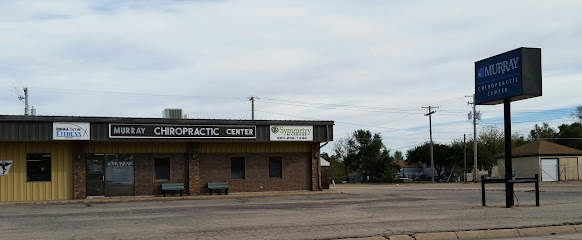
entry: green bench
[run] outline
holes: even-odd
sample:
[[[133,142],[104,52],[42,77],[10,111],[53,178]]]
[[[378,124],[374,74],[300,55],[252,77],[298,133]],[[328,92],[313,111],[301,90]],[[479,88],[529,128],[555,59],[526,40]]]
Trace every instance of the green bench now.
[[[184,183],[162,183],[162,188],[164,197],[166,197],[166,191],[180,191],[180,196],[182,196],[182,192],[185,188],[184,187]]]
[[[229,187],[228,186],[228,182],[208,182],[209,195],[212,195],[212,190],[217,190],[224,189],[225,193],[225,195],[228,195],[228,191]]]

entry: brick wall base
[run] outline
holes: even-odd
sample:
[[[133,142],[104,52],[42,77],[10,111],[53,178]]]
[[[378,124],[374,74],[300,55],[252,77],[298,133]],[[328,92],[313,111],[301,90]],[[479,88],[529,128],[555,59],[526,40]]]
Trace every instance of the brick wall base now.
[[[250,192],[273,191],[306,190],[311,190],[311,166],[310,162],[311,158],[309,153],[255,153],[233,154],[214,153],[210,154],[200,154],[200,184],[203,193],[208,193],[207,182],[224,181],[229,182],[229,192]],[[245,157],[245,179],[231,179],[230,166],[230,157]],[[278,157],[282,157],[282,178],[269,178],[268,156]]]
[[[163,193],[161,187],[162,183],[185,183],[185,189],[184,193],[188,194],[188,157],[184,154],[133,154],[134,166],[135,196],[146,195],[162,195]],[[155,170],[154,159],[157,158],[170,158],[170,181],[155,181]]]

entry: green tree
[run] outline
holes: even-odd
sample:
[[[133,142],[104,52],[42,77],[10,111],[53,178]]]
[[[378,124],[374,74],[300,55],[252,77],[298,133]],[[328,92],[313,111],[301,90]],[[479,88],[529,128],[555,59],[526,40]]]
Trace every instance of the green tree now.
[[[522,135],[518,133],[513,133],[512,136],[512,148],[515,148],[526,144],[530,142],[531,141],[527,139]]]
[[[334,180],[342,180],[346,177],[347,177],[345,165],[342,161],[337,158],[336,155],[329,155],[329,154],[325,152],[321,154],[321,157],[327,161],[331,163],[329,168],[330,172],[330,178]]]
[[[556,129],[551,128],[548,123],[544,122],[541,127],[537,124],[535,124],[534,129],[531,130],[529,135],[528,138],[531,142],[532,141],[539,139],[551,139],[555,138],[558,134],[555,130]]]
[[[373,134],[367,130],[357,130],[348,138],[343,140],[334,147],[337,156],[341,156],[342,160],[346,167],[347,171],[360,174],[364,177],[364,181],[367,181],[369,176],[369,182],[393,182],[399,168],[394,162],[387,149],[382,142],[382,137],[378,134]]]
[[[582,106],[578,106],[576,109],[576,112],[572,114],[574,118],[575,117],[581,124],[582,122]]]
[[[497,154],[504,152],[505,146],[505,140],[503,132],[497,128],[493,127],[484,127],[480,133],[477,146],[478,165],[487,168],[491,167],[497,163]]]
[[[433,156],[435,172],[435,176],[441,176],[446,168],[450,168],[454,165],[454,161],[455,153],[451,147],[447,145],[439,144],[433,144]],[[407,151],[406,157],[408,162],[411,163],[421,162],[427,164],[429,167],[431,163],[430,150],[430,143],[427,142],[422,145],[416,147]]]
[[[570,124],[563,124],[559,126],[558,125],[559,132],[557,137],[556,143],[566,146],[582,150],[582,123],[578,122]]]
[[[404,158],[403,159],[403,155],[402,151],[396,150],[394,153],[394,159],[397,160],[403,160]]]

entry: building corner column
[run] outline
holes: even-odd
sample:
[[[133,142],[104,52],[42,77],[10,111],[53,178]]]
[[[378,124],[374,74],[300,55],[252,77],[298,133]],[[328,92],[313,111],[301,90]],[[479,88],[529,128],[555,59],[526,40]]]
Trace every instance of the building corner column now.
[[[320,159],[320,150],[319,143],[316,142],[311,144],[311,160],[312,158],[311,165],[311,173],[312,171],[311,178],[311,190],[314,191],[321,191],[319,175],[320,162],[319,157]]]
[[[79,142],[72,143],[73,179],[73,199],[87,199],[86,188],[86,164],[85,143]]]
[[[197,195],[201,194],[200,177],[200,166],[199,147],[199,143],[188,143],[188,155],[189,177],[188,186],[190,195]]]

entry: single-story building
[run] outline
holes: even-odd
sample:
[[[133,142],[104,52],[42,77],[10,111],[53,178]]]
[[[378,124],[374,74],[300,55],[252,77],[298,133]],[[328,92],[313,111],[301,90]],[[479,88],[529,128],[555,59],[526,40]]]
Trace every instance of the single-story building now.
[[[147,118],[45,116],[14,116],[0,115],[0,201],[52,200],[61,199],[81,199],[103,196],[141,196],[162,195],[162,183],[184,183],[186,194],[193,195],[208,193],[207,182],[228,182],[230,192],[250,192],[303,190],[316,191],[321,190],[320,148],[322,144],[333,140],[333,121],[234,120]]]
[[[427,169],[424,167],[419,163],[410,163],[406,161],[402,160],[396,160],[395,162],[400,168],[398,175],[399,178],[407,178],[411,180],[423,180],[427,178],[427,175],[425,171]]]
[[[512,149],[512,167],[515,172],[515,177],[525,177],[532,178],[535,174],[539,174],[541,181],[582,180],[582,171],[581,167],[582,161],[582,150],[576,149],[542,140],[537,140],[516,148]],[[501,176],[505,177],[505,170],[504,153],[497,154],[498,164],[498,169]]]

